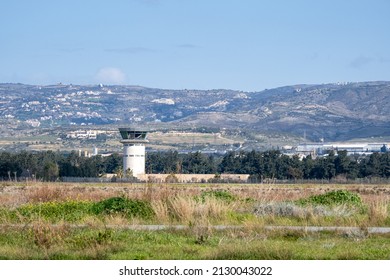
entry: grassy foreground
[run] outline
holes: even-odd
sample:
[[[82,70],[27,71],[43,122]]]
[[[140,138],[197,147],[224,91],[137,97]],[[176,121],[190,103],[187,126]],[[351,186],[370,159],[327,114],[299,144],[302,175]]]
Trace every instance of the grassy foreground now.
[[[138,231],[103,229],[68,229],[64,226],[59,228],[52,228],[48,225],[37,225],[33,229],[0,231],[0,259],[139,259],[227,259],[273,259],[277,260],[292,259],[390,259],[390,235],[381,235],[369,236],[330,232],[314,233],[308,233],[287,231],[267,232],[261,229],[243,230],[231,230],[214,232],[210,231],[200,234],[199,229],[158,231]]]
[[[334,186],[302,186],[210,185],[206,188],[198,186],[158,185],[125,185],[103,186],[54,184],[50,185],[37,184],[29,186],[3,186],[0,190],[0,259],[390,259],[390,234],[368,234],[367,226],[390,227],[388,186],[362,186],[358,187]],[[356,226],[359,231],[329,231],[317,232],[295,231],[283,229],[273,230],[265,229],[267,225],[336,226]],[[169,229],[154,231],[125,229],[127,225],[185,225],[185,229]],[[219,230],[214,225],[234,225],[239,227]]]

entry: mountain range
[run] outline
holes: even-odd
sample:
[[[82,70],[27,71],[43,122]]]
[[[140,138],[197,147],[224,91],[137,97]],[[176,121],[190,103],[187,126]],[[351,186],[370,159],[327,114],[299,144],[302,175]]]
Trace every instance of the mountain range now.
[[[377,81],[375,82],[341,83],[307,85],[307,84],[287,86],[255,92],[220,89],[212,90],[176,90],[149,88],[140,86],[112,85],[50,85],[0,84],[0,123],[3,128],[1,132],[5,133],[12,129],[39,128],[60,126],[64,127],[86,125],[140,126],[145,125],[158,127],[162,125],[166,127],[202,127],[236,129],[262,133],[271,132],[281,132],[296,135],[304,135],[315,142],[322,138],[333,141],[382,136],[390,136],[390,82]]]

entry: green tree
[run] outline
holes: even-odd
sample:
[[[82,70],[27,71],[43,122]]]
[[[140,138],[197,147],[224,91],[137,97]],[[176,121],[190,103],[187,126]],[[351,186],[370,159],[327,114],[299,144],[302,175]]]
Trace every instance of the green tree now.
[[[10,177],[7,173],[17,171],[18,167],[16,160],[14,155],[8,152],[1,152],[0,155],[0,177],[6,179],[4,180],[9,180],[9,176]]]
[[[133,175],[133,170],[129,168],[126,170],[125,171],[123,175],[124,178],[131,178],[135,177]]]
[[[305,179],[311,179],[312,177],[313,170],[315,163],[315,161],[313,160],[311,155],[307,155],[309,156],[304,157],[302,161],[302,165],[303,177]]]
[[[58,178],[59,174],[59,172],[58,163],[48,161],[44,163],[43,172],[43,179],[46,181],[54,181]]]
[[[277,178],[277,161],[280,155],[281,155],[280,151],[274,150],[270,150],[272,151],[267,151],[263,153],[264,165],[264,173],[265,177],[270,178]]]
[[[327,171],[327,179],[331,179],[336,176],[335,159],[336,159],[334,151],[330,151],[328,155],[328,157],[326,157],[327,167],[326,165]]]
[[[363,164],[362,168],[363,172],[362,172],[364,177],[379,177],[381,172],[381,157],[379,153],[374,153],[370,155],[370,156]]]
[[[183,173],[190,174],[200,174],[215,173],[212,160],[210,160],[210,158],[203,154],[199,152],[194,152],[196,153],[190,153],[186,155],[183,159],[182,170]]]
[[[288,167],[286,171],[286,176],[287,178],[296,180],[297,179],[302,179],[304,175],[303,169],[303,165],[301,161],[297,155],[294,155],[290,160],[290,157],[287,161],[288,163]]]
[[[116,173],[115,171],[119,168],[118,167],[122,166],[123,158],[117,153],[113,153],[113,154],[105,158],[104,163],[105,173],[111,173],[109,174]]]
[[[349,172],[349,168],[351,161],[347,154],[347,151],[343,150],[339,151],[337,156],[334,160],[335,171],[336,175],[345,174],[345,175]]]
[[[390,153],[381,153],[380,156],[380,176],[382,177],[389,178],[390,176]]]
[[[242,173],[241,170],[241,163],[239,155],[234,152],[228,152],[228,153],[224,155],[222,160],[220,164],[219,163],[218,172],[221,173],[228,173],[232,174],[237,173]]]

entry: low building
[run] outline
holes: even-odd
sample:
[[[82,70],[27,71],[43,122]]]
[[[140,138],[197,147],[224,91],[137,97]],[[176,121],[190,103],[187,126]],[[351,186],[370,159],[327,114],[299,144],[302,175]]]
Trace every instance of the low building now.
[[[337,154],[337,151],[345,150],[349,155],[354,154],[368,154],[376,152],[383,152],[389,151],[389,144],[385,143],[304,143],[296,146],[295,153],[310,155],[308,154],[315,155],[322,155],[326,154],[330,151],[335,151]]]
[[[194,183],[209,182],[214,179],[217,179],[221,181],[229,182],[247,182],[250,175],[248,174],[222,174],[218,175],[214,174],[143,174],[136,177],[142,181],[160,183],[166,182],[173,178],[179,183]]]

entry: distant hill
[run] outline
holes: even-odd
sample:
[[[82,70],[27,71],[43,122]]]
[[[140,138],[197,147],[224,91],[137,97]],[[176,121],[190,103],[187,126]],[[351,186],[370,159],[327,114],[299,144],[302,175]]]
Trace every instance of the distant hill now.
[[[50,85],[44,86],[17,84],[0,84],[0,124],[6,129],[29,127],[45,127],[90,124],[96,125],[103,124],[127,125],[142,124],[165,124],[169,126],[236,128],[259,132],[283,132],[299,135],[305,134],[308,139],[344,140],[365,137],[390,136],[390,82],[363,82],[353,83],[288,86],[256,92],[246,92],[220,89],[216,90],[174,90],[147,88],[139,86],[73,85]]]

